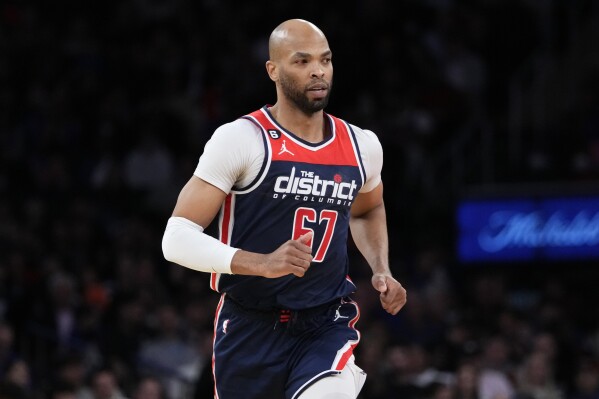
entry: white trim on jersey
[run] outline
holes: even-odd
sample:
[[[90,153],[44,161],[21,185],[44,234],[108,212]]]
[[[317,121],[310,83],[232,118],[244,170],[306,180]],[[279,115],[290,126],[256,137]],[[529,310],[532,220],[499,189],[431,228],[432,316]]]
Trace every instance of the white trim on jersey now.
[[[229,246],[231,245],[232,230],[234,225],[234,213],[236,198],[236,193],[229,193],[221,206],[218,219],[219,240],[220,242]],[[221,273],[212,273],[210,280],[210,288],[219,293],[219,285]],[[223,235],[223,230],[226,230],[227,234],[225,238]]]
[[[341,372],[342,371],[332,370],[327,370],[318,374],[306,382],[296,391],[292,397],[292,399],[294,399],[298,398],[298,393],[299,393],[303,392],[306,388],[321,378],[325,375],[329,375],[340,374]]]
[[[219,292],[218,288],[221,276],[221,273],[212,273],[210,277],[210,288],[215,291],[218,292]]]
[[[346,276],[346,281],[350,282],[353,286],[357,288],[356,284],[348,277],[350,276]]]
[[[267,148],[267,153],[263,154],[266,160],[266,164],[263,171],[261,176],[257,176],[253,179],[256,179],[255,183],[246,189],[242,191],[238,191],[233,188],[232,187],[231,192],[238,194],[245,194],[250,192],[257,188],[262,182],[266,176],[269,170],[271,163],[272,153],[272,149],[271,145],[270,140],[266,137],[267,133],[261,123],[257,119],[250,115],[245,116],[252,120],[256,125],[260,127],[262,134],[265,135],[265,140]]]
[[[356,309],[356,316],[352,319],[348,321],[348,327],[349,327],[355,330],[358,336],[357,340],[350,340],[338,351],[334,361],[331,367],[337,370],[340,362],[343,361],[348,351],[353,351],[353,349],[359,342],[361,338],[360,332],[355,328],[355,324],[356,324],[360,317],[360,311],[359,307],[355,301],[348,301],[347,303],[351,303]],[[345,360],[347,363],[347,358]]]
[[[345,125],[350,142],[351,142],[355,157],[358,164],[358,168],[362,179],[362,186],[366,185],[365,167],[358,148],[357,138],[354,135],[353,131],[347,122],[343,120],[340,121]]]
[[[342,399],[355,399],[359,394],[365,382],[367,374],[353,362],[353,355],[342,371],[337,374],[332,374],[319,379],[309,386],[307,386],[297,399],[329,399],[333,398]]]
[[[232,229],[234,225],[234,214],[236,198],[236,193],[231,193],[221,206],[221,210],[219,213],[219,240],[227,245],[231,245]],[[227,236],[223,237],[222,233],[225,226],[223,225],[226,223]],[[226,216],[229,220],[224,221]],[[228,210],[227,207],[227,202],[229,202]]]
[[[347,343],[339,350],[338,351],[334,361],[333,362],[332,366],[332,370],[336,370],[339,371],[338,368],[339,364],[347,354],[349,350],[350,351],[359,343],[360,339],[359,337],[357,340],[353,340],[347,341]]]
[[[311,146],[299,140],[295,137],[289,134],[278,122],[273,119],[269,113],[263,108],[260,110],[273,125],[278,127],[284,135],[298,145],[308,150],[313,151],[317,151],[327,146],[335,141],[336,133],[335,123],[334,122],[329,115],[327,115],[330,125],[332,129],[332,135],[322,144],[318,146]]]

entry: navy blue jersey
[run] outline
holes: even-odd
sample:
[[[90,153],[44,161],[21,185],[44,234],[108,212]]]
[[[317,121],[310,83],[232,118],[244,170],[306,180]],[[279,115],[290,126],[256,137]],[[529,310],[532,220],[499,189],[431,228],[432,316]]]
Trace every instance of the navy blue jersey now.
[[[262,132],[265,155],[261,171],[251,184],[244,187],[234,187],[223,204],[219,218],[219,238],[224,243],[245,250],[260,253],[271,253],[289,239],[296,239],[309,231],[313,231],[312,250],[313,262],[303,278],[290,275],[274,279],[252,276],[217,274],[211,275],[211,288],[227,295],[247,308],[262,309],[282,308],[296,310],[317,306],[348,295],[356,290],[348,275],[348,263],[347,244],[349,228],[350,208],[366,178],[356,138],[350,126],[340,119],[325,113],[325,118],[332,134],[321,143],[310,143],[283,128],[272,118],[266,106],[244,117],[259,126]]]

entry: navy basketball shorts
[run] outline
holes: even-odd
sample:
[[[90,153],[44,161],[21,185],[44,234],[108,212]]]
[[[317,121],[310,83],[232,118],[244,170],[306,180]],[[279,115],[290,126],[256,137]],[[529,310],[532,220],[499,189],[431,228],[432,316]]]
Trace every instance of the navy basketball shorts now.
[[[323,377],[340,373],[351,356],[360,339],[360,334],[354,327],[359,318],[359,309],[356,303],[348,297],[341,298],[331,303],[312,309],[297,312],[283,311],[261,312],[245,309],[223,294],[216,310],[213,361],[213,371],[215,382],[215,399],[295,399],[309,386]]]

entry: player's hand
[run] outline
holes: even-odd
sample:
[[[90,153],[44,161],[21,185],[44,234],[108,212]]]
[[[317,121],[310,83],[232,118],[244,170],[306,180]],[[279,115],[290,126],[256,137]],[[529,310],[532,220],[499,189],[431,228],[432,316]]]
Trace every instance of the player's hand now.
[[[294,240],[290,240],[281,245],[278,249],[266,256],[262,276],[269,278],[275,278],[292,274],[298,277],[303,277],[310,266],[313,258],[310,244],[312,239],[313,233],[309,232]]]
[[[372,280],[372,285],[380,294],[380,300],[383,308],[389,313],[395,316],[405,304],[407,300],[407,292],[400,283],[391,276],[387,274],[380,274],[378,273],[373,275]]]

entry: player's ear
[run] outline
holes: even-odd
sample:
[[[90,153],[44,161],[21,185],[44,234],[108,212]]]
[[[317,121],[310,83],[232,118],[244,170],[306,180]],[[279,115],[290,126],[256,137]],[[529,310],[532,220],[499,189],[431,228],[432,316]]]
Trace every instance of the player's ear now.
[[[276,63],[270,60],[269,59],[266,63],[266,69],[269,76],[271,80],[276,82],[278,79],[278,69]]]

